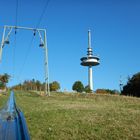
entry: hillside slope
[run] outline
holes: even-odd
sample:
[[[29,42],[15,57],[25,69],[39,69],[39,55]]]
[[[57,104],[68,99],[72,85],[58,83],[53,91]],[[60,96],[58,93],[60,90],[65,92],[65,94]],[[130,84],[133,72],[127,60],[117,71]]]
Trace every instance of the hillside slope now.
[[[64,140],[86,140],[84,139],[99,140],[103,139],[106,140],[121,140],[131,139],[140,140],[140,99],[136,98],[119,96],[100,95],[86,96],[70,95],[54,94],[50,97],[42,97],[32,93],[22,93],[24,92],[16,94],[16,99],[18,104],[21,108],[25,115],[30,133],[32,140],[47,140],[54,139],[59,140],[57,139]]]

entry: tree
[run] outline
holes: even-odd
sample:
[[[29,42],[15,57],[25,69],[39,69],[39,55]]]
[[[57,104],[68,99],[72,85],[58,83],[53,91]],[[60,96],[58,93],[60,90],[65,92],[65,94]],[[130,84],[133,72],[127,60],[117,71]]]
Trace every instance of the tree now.
[[[2,88],[2,89],[6,87],[6,83],[7,84],[10,77],[10,74],[9,76],[6,72],[4,75],[0,75],[0,88]]]
[[[86,87],[85,85],[84,91],[87,93],[92,93],[92,91],[89,86],[88,84]]]
[[[37,90],[41,90],[41,83],[38,79],[36,82],[36,84]]]
[[[60,89],[60,85],[57,81],[53,81],[55,82],[50,83],[50,91],[56,91]]]
[[[75,91],[80,92],[80,93],[84,91],[84,87],[81,81],[77,81],[73,84],[72,89]]]
[[[9,76],[6,72],[4,75],[0,75],[0,81],[4,83],[8,83],[8,81],[10,77],[10,74]]]
[[[123,88],[122,92],[121,93],[122,95],[126,95],[140,97],[140,72],[135,74],[131,77],[133,78],[128,78],[128,82],[127,83]]]
[[[1,81],[0,82],[0,89],[4,89],[5,88],[5,84]]]

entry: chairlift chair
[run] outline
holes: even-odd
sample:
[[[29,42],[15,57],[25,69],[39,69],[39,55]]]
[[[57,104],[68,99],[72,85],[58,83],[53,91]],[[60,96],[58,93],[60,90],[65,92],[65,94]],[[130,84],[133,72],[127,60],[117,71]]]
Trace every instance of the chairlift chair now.
[[[5,44],[9,44],[10,43],[9,40],[5,40],[4,42]]]
[[[40,43],[39,46],[40,47],[44,47],[44,43]]]

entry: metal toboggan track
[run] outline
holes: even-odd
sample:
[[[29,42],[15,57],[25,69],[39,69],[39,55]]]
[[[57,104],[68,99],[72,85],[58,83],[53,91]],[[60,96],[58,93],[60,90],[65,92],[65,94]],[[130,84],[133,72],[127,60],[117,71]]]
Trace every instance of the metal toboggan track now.
[[[8,101],[7,102],[7,103],[1,111],[0,109],[0,140],[30,140],[30,138],[28,130],[24,116],[20,109],[16,106],[16,104],[14,96],[14,92],[12,90]]]

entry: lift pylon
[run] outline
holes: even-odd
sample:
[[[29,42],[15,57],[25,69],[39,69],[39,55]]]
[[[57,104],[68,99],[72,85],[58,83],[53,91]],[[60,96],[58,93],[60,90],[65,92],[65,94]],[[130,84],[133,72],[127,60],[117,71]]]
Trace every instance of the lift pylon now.
[[[26,27],[16,26],[6,26],[8,25],[4,26],[4,28],[1,42],[0,47],[0,63],[2,60],[2,55],[3,47],[4,49],[5,45],[11,43],[9,42],[10,36],[12,31],[14,30],[16,31],[17,29],[24,30],[29,30],[33,31],[34,35],[37,33],[38,33],[40,40],[41,43],[40,46],[41,47],[44,49],[44,57],[45,73],[45,94],[50,96],[49,80],[49,76],[48,63],[48,55],[47,42],[46,29],[39,29]]]

